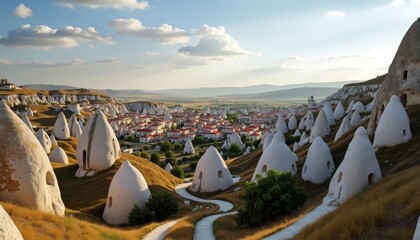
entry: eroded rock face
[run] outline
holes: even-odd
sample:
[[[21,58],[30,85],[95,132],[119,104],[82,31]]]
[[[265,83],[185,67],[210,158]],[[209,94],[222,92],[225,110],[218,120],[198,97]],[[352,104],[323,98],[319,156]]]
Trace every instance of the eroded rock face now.
[[[390,147],[407,142],[411,139],[412,133],[410,127],[410,120],[407,114],[398,97],[392,96],[390,101],[386,107],[382,115],[375,132],[374,147],[377,148],[385,146]]]
[[[335,165],[331,154],[328,146],[321,137],[317,137],[314,141],[309,148],[302,172],[302,179],[309,181],[315,184],[321,184],[327,179],[331,176],[335,169]]]
[[[67,122],[66,118],[63,112],[59,112],[61,113],[59,114],[54,125],[53,132],[54,136],[58,139],[64,140],[70,138],[70,133]]]
[[[297,170],[296,163],[297,157],[284,142],[283,133],[276,133],[273,137],[272,141],[265,151],[263,153],[255,169],[252,179],[252,181],[255,181],[257,174],[261,174],[265,176],[269,170],[275,170],[283,172],[289,172],[296,175]]]
[[[370,120],[368,128],[369,132],[373,132],[379,122],[382,114],[392,95],[398,96],[401,100],[403,106],[420,103],[420,19],[414,22],[405,35],[388,70],[388,74],[382,85],[379,89],[375,101],[375,105]]]
[[[336,204],[336,205],[344,203],[347,199],[363,190],[365,188],[379,181],[382,177],[380,168],[372,145],[369,139],[367,131],[364,127],[359,127],[355,133],[353,138],[348,147],[344,159],[336,171],[330,182],[329,189],[327,196],[328,197],[335,200],[330,204]]]
[[[3,240],[23,240],[23,238],[21,234],[8,214],[3,208],[0,204],[0,239]]]
[[[69,164],[67,154],[65,152],[61,147],[57,147],[50,155],[49,157],[51,162],[55,162],[65,164]]]
[[[76,173],[76,177],[91,176],[97,173],[97,172],[105,170],[112,166],[116,160],[120,158],[121,154],[120,146],[115,134],[102,111],[98,109],[95,113],[89,120],[84,128],[79,140],[76,152],[77,162],[78,160],[79,169]]]
[[[211,145],[206,151],[204,155],[199,160],[195,171],[192,184],[190,190],[194,192],[213,192],[221,190],[225,190],[234,184],[232,176],[223,159],[217,150]]]
[[[48,156],[37,139],[23,122],[10,109],[2,100],[0,103],[0,131],[3,135],[0,139],[0,175],[0,200],[13,202],[22,205],[26,207],[57,214],[58,215],[64,215],[65,208],[61,198],[60,190],[53,170],[49,162]]]
[[[126,159],[122,164],[112,179],[108,193],[106,205],[103,214],[103,218],[107,223],[115,225],[122,224],[129,224],[129,219],[128,217],[135,204],[136,205],[143,209],[151,194],[145,179],[138,169],[132,166],[130,162]]]

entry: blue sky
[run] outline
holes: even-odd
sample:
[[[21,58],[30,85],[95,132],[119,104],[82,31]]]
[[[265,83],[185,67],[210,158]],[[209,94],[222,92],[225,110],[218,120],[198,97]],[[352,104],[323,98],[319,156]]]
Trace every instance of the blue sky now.
[[[269,84],[282,85],[294,83],[363,80],[385,73],[404,34],[412,23],[420,16],[420,0],[372,0],[324,1],[302,0],[289,1],[271,0],[152,0],[148,1],[134,0],[53,0],[21,1],[7,0],[0,3],[0,77],[5,77],[18,84],[40,83],[45,84],[60,84],[92,88],[112,88],[151,89],[233,86],[243,86],[259,84]]]

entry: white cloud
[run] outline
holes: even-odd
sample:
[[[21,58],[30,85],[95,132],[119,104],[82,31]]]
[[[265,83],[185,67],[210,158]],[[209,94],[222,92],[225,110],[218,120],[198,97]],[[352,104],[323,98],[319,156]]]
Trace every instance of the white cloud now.
[[[248,55],[249,53],[241,48],[238,42],[225,32],[225,28],[221,26],[217,27],[212,27],[207,25],[203,25],[198,29],[193,32],[199,37],[199,42],[195,45],[189,45],[182,47],[178,50],[179,53],[187,56],[204,57],[216,61],[220,61],[235,57]]]
[[[329,11],[327,12],[323,15],[330,17],[345,17],[346,15],[346,13],[341,11]]]
[[[147,1],[130,0],[53,0],[60,5],[65,6],[63,7],[73,8],[77,5],[85,6],[86,7],[95,9],[98,8],[109,8],[122,9],[137,10],[141,10],[145,9],[149,7],[149,5]]]
[[[120,34],[131,35],[142,38],[146,38],[153,39],[159,42],[164,45],[179,44],[183,44],[189,42],[190,33],[178,28],[172,26],[168,24],[163,24],[158,27],[148,27],[144,26],[138,19],[131,18],[129,19],[115,19],[111,20],[108,24],[111,28],[115,29]]]
[[[310,59],[298,56],[290,56],[270,65],[268,65],[254,69],[249,70],[250,72],[267,73],[271,73],[288,71],[297,70],[306,70],[337,71],[343,71],[354,70],[360,68],[370,60],[375,59],[371,56],[354,54],[350,55],[342,55],[332,56],[321,58]]]
[[[25,62],[13,62],[7,59],[0,59],[0,65],[14,66],[33,67],[45,68],[52,67],[63,67],[68,66],[83,65],[86,63],[82,60],[76,58],[66,62],[55,62],[45,61]]]
[[[106,59],[101,59],[96,62],[101,63],[108,63],[115,64],[120,62],[118,59],[114,58],[104,58]]]
[[[16,7],[14,13],[17,16],[21,18],[25,18],[33,16],[32,15],[32,10],[28,7],[27,7],[23,4],[22,3]]]
[[[392,0],[391,5],[395,7],[397,7],[405,5],[407,2],[404,0]]]
[[[93,27],[88,27],[86,31],[79,27],[67,26],[61,29],[54,29],[48,26],[40,25],[33,27],[27,24],[16,29],[10,30],[6,38],[0,38],[0,44],[2,44],[11,47],[29,47],[43,49],[48,49],[54,47],[72,48],[78,45],[78,40],[93,41],[100,41],[109,44],[114,43],[110,37],[106,37],[98,33]]]
[[[13,62],[7,59],[4,59],[0,58],[0,65],[11,65],[12,63]]]

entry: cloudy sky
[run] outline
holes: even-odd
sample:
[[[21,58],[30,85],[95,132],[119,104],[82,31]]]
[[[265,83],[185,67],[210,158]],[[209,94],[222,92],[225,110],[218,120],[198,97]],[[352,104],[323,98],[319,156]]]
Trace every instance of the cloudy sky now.
[[[156,89],[202,87],[239,86],[266,84],[284,85],[294,83],[339,81],[368,79],[385,73],[404,34],[410,26],[420,15],[420,0],[288,0],[175,0],[51,0],[23,1],[7,0],[0,3],[0,77],[5,77],[17,84],[61,84],[88,88],[141,89]]]

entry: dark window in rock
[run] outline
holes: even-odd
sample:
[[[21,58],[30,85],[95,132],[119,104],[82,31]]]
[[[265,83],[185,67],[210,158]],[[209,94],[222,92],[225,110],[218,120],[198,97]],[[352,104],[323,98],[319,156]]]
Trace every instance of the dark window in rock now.
[[[408,75],[408,71],[406,69],[403,73],[403,80],[407,80]]]

